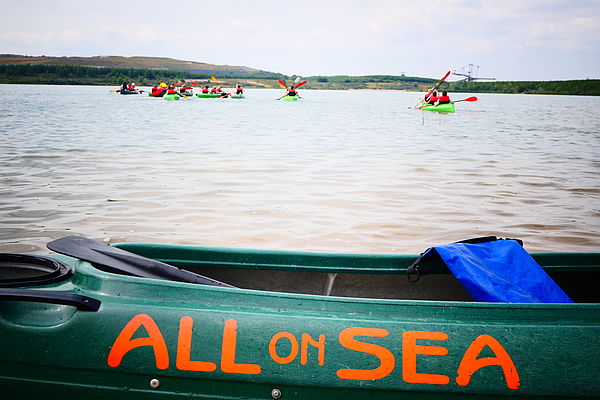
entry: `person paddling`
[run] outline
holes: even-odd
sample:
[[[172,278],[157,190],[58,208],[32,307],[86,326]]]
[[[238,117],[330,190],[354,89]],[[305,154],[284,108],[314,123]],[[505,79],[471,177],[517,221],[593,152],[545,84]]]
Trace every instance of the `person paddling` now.
[[[438,101],[438,94],[437,90],[433,90],[429,96],[425,98],[427,99],[424,101],[428,104],[435,104],[436,101]]]
[[[428,89],[428,90],[424,97],[424,102],[428,102],[429,101],[429,97],[432,95],[433,89]]]
[[[151,94],[154,96],[163,96],[165,91],[166,91],[166,88],[162,87],[160,84],[156,84],[152,89]]]
[[[286,95],[291,97],[296,96],[301,97],[298,94],[294,85],[290,85],[288,89],[287,88],[287,93]]]
[[[447,93],[448,92],[444,90],[443,92],[442,90],[442,95],[438,97],[437,102],[438,100],[438,105],[443,104],[448,104],[451,102],[450,98]]]
[[[236,95],[242,95],[243,93],[243,89],[240,84],[237,84],[236,87]]]
[[[182,86],[180,89],[180,94],[188,95],[192,95],[191,90],[192,92],[192,87],[188,86]]]
[[[175,84],[171,83],[170,85],[169,83],[167,90],[167,94],[176,94],[176,89]]]
[[[285,97],[296,97],[299,99],[303,98],[300,96],[299,95],[296,89],[296,86],[292,85],[290,85],[290,86],[286,88],[286,94],[275,100],[279,100]],[[299,86],[303,84],[307,82],[305,81],[298,85]],[[283,83],[280,82],[280,83],[283,88]]]

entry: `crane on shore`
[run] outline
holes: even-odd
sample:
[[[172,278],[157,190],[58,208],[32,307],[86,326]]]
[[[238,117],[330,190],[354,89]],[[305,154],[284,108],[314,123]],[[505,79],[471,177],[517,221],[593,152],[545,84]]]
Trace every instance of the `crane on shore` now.
[[[464,77],[461,81],[465,81],[488,80],[494,80],[497,78],[488,78],[478,77],[479,65],[470,64],[461,68],[461,72],[458,72],[454,69],[451,74]]]

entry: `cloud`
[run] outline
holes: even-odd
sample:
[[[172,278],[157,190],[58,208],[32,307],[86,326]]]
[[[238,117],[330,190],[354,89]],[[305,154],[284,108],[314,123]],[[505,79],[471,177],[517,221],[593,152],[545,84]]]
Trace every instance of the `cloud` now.
[[[115,54],[164,56],[223,64],[245,65],[285,73],[320,74],[361,74],[405,72],[416,75],[436,76],[445,70],[472,63],[480,64],[490,74],[502,75],[507,72],[506,59],[520,57],[512,63],[507,79],[538,73],[537,61],[551,52],[557,56],[577,60],[587,65],[586,76],[597,76],[599,70],[600,6],[599,0],[527,0],[482,1],[462,0],[432,0],[425,2],[397,0],[308,0],[296,3],[265,0],[225,0],[217,2],[136,0],[125,2],[109,0],[98,3],[64,0],[44,1],[24,0],[7,4],[0,16],[0,51],[30,54],[77,55]],[[568,75],[567,64],[544,69],[555,77]]]

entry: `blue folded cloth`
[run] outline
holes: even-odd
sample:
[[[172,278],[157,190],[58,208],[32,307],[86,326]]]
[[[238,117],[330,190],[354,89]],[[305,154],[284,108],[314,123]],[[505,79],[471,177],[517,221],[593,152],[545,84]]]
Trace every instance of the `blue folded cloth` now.
[[[436,252],[442,259],[450,270],[476,301],[489,302],[524,303],[574,303],[516,240],[494,240],[481,243],[454,243],[430,248],[422,255],[421,259],[431,256],[431,252]]]

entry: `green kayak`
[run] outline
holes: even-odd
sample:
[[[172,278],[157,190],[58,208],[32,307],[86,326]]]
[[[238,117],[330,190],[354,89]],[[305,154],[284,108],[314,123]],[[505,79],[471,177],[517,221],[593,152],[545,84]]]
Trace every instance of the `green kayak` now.
[[[163,97],[164,100],[179,100],[180,98],[181,97],[177,94],[165,94]]]
[[[239,95],[233,94],[229,96],[230,98],[235,99],[243,99],[246,97],[242,94]]]
[[[297,96],[286,96],[288,95],[284,96],[285,97],[281,98],[281,100],[290,101],[295,101],[299,100],[299,97]]]
[[[199,98],[218,98],[227,97],[227,95],[225,94],[206,93],[199,93],[195,95]]]
[[[443,265],[432,263],[417,282],[407,279],[417,255],[324,253],[260,250],[164,244],[125,243],[112,246],[80,237],[65,237],[47,245],[62,255],[0,255],[0,337],[4,345],[0,354],[0,385],[5,398],[69,398],[85,396],[87,400],[113,398],[142,399],[347,399],[364,398],[375,399],[600,398],[597,357],[600,352],[600,253],[540,253],[531,255],[576,303],[562,304],[527,304],[475,302]]]
[[[433,111],[443,113],[451,113],[455,112],[455,108],[454,103],[446,103],[448,104],[432,105],[426,106],[422,106],[420,109],[428,111]]]

